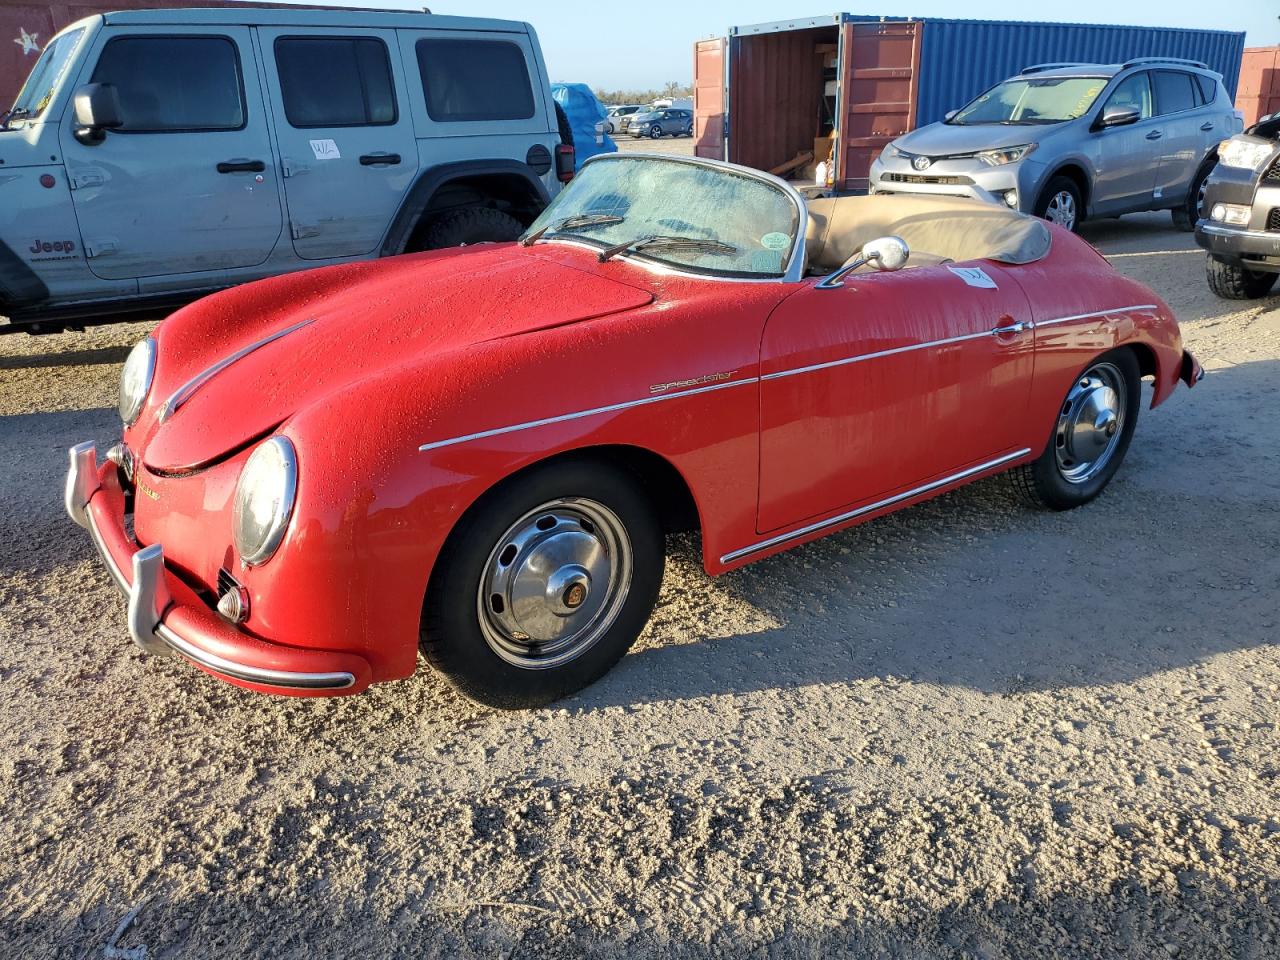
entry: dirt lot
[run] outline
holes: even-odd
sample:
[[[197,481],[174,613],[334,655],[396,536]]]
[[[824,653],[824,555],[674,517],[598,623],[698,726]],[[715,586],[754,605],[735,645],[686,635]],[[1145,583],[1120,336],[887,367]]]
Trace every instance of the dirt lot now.
[[[656,619],[635,650],[603,683],[551,709],[508,715],[470,706],[426,672],[351,700],[276,700],[222,685],[181,662],[145,658],[126,638],[123,602],[60,504],[67,445],[114,438],[118,366],[145,323],[46,338],[0,337],[0,827],[0,956],[97,958],[120,921],[139,910],[118,943],[156,957],[830,956],[943,958],[1280,956],[1280,637],[1280,298],[1240,309],[1211,298],[1192,241],[1154,214],[1087,227],[1089,239],[1173,304],[1210,377],[1142,418],[1126,464],[1100,501],[1066,516],[1029,512],[992,480],[713,581],[701,574],[693,540],[675,539]]]

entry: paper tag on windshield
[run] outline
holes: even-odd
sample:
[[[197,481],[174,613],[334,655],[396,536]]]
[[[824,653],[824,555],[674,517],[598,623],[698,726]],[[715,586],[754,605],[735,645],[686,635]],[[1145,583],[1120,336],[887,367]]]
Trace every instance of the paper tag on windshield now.
[[[947,269],[960,278],[969,286],[988,289],[996,289],[998,284],[980,267],[960,267],[948,266]]]
[[[316,159],[320,160],[335,159],[340,159],[341,155],[338,147],[332,138],[310,140],[310,144]]]

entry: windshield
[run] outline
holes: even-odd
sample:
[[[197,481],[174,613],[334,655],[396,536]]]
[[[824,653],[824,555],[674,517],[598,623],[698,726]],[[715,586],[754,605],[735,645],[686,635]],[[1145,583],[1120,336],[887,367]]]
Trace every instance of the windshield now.
[[[1088,111],[1108,82],[1104,77],[1070,77],[1066,78],[1031,78],[1006,81],[987,91],[959,111],[948,123],[958,125],[993,124],[1022,125],[1057,123],[1078,118]]]
[[[719,163],[612,154],[591,160],[524,234],[526,240],[585,242],[618,256],[652,261],[707,275],[759,278],[784,276],[797,240],[799,210],[791,195],[780,186]]]
[[[50,42],[37,61],[13,106],[14,119],[35,119],[43,113],[62,79],[84,32],[83,27],[57,37]]]

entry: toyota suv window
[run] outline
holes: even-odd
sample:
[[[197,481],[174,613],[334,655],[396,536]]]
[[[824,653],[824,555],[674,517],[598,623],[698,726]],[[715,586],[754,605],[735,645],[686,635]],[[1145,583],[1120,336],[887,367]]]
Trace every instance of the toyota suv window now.
[[[225,37],[125,37],[111,40],[105,47],[92,77],[94,83],[111,83],[117,88],[123,121],[122,132],[164,132],[234,130],[244,127],[245,113],[238,54],[234,44]]]
[[[397,109],[387,48],[382,41],[374,38],[298,37],[278,39],[275,44],[275,54],[286,118],[293,128],[333,127],[394,124],[397,119]]]
[[[524,53],[518,45],[507,41],[423,39],[415,46],[427,103],[428,113],[432,120],[443,122],[529,119],[535,115],[535,105]]]
[[[988,90],[962,109],[948,123],[955,125],[995,124],[1022,125],[1057,123],[1078,118],[1087,112],[1106,85],[1106,78],[1098,77],[1015,79],[1006,81]]]
[[[9,119],[36,119],[43,113],[51,99],[85,31],[81,28],[55,38],[42,53],[8,114]]]
[[[1193,80],[1190,74],[1173,71],[1155,71],[1153,75],[1158,115],[1165,115],[1190,110],[1197,106],[1192,87]]]

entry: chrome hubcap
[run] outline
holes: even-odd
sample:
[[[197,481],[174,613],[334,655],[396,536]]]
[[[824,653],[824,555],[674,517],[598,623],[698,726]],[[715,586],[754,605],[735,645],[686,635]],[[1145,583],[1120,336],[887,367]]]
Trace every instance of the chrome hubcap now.
[[[505,532],[489,555],[479,584],[477,610],[482,632],[490,648],[506,662],[525,669],[546,669],[564,664],[585,652],[610,628],[624,605],[632,578],[632,549],[625,528],[615,512],[595,501],[579,498],[565,498],[546,503],[524,515]]]
[[[1058,420],[1055,438],[1057,465],[1064,479],[1072,483],[1084,483],[1096,476],[1106,465],[1114,454],[1124,428],[1126,399],[1125,383],[1118,369],[1108,362],[1091,367],[1073,386],[1065,401]]]
[[[1075,198],[1068,191],[1060,191],[1051,198],[1046,208],[1045,219],[1069,229],[1073,227],[1076,221],[1076,205]]]

